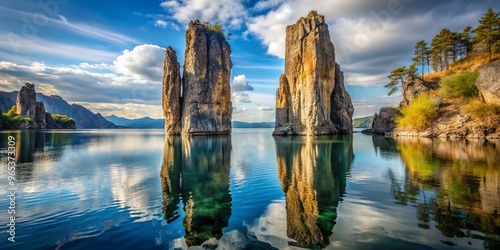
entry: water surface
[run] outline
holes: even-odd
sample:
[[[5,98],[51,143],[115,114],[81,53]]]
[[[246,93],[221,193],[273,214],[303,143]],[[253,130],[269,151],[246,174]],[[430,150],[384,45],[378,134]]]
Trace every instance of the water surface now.
[[[8,198],[0,199],[0,249],[181,249],[201,244],[210,238],[222,239],[219,244],[232,244],[235,235],[246,235],[257,246],[282,249],[303,248],[376,249],[500,249],[500,142],[433,139],[396,139],[358,134],[346,136],[298,137],[272,137],[270,129],[235,129],[231,136],[196,137],[189,138],[173,137],[165,138],[163,130],[104,130],[0,132],[0,149],[2,157],[0,172],[0,197],[7,196],[7,135],[17,137],[16,151],[17,173],[16,243],[9,243],[6,233]]]

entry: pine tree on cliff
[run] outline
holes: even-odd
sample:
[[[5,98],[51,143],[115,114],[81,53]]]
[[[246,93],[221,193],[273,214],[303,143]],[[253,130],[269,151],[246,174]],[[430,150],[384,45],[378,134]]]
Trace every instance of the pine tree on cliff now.
[[[479,26],[475,29],[476,35],[476,42],[480,45],[486,46],[489,56],[489,61],[493,60],[492,59],[492,52],[494,48],[500,47],[500,13],[496,13],[491,7],[479,21]]]
[[[427,56],[428,58],[428,51],[429,49],[427,43],[424,41],[426,40],[421,40],[416,44],[414,54],[414,58],[412,59],[415,64],[421,64],[421,74],[423,78],[424,76],[424,68],[426,64],[427,62],[428,64]]]
[[[390,90],[388,93],[389,96],[401,89],[404,92],[406,88],[405,83],[408,78],[416,77],[417,75],[417,71],[416,64],[414,63],[408,67],[404,66],[391,71],[391,73],[388,77],[391,81],[383,87],[389,88]]]
[[[464,29],[460,35],[461,37],[461,48],[460,52],[461,54],[461,58],[464,58],[468,56],[469,52],[473,51],[472,50],[473,41],[474,37],[474,31],[472,27],[469,26],[465,28]]]

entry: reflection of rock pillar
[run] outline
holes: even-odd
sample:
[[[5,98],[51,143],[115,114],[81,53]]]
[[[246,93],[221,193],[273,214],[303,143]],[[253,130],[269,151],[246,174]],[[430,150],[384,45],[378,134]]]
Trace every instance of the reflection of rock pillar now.
[[[337,206],[345,189],[346,175],[353,158],[351,136],[348,137],[334,137],[338,139],[343,139],[343,141],[336,141],[329,137],[317,137],[318,141],[314,141],[310,138],[305,141],[301,138],[296,137],[290,138],[282,138],[276,137],[277,154],[279,175],[286,198],[287,220],[287,235],[297,241],[297,246],[306,247],[325,246],[329,244],[329,236],[335,223]]]
[[[222,236],[222,229],[228,225],[228,221],[231,214],[231,197],[229,187],[229,180],[231,145],[231,138],[228,136],[218,136],[216,137],[199,137],[183,138],[182,181],[182,195],[184,203],[185,215],[184,224],[186,232],[186,242],[189,246],[194,245],[200,245],[205,241],[212,237],[219,238]]]
[[[181,159],[182,155],[181,146],[181,137],[167,137],[165,141],[163,161],[161,171],[161,179],[162,189],[163,205],[162,212],[163,210],[164,217],[167,221],[169,223],[177,219],[179,215],[177,211],[180,200],[181,186],[180,179],[181,181]]]

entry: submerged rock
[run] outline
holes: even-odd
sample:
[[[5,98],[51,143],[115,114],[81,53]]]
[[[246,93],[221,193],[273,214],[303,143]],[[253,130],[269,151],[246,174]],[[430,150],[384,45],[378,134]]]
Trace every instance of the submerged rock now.
[[[486,103],[500,104],[500,60],[491,63],[483,66],[479,70],[479,76],[476,82],[476,85],[479,91],[481,96]]]
[[[222,34],[214,31],[207,30],[205,26],[197,20],[191,22],[186,33],[186,47],[183,77],[180,81],[179,72],[179,66],[175,55],[175,51],[167,49],[167,56],[165,61],[163,105],[166,121],[165,127],[167,134],[189,134],[196,135],[219,134],[230,134],[231,128],[232,106],[230,88],[230,77],[232,62],[230,56],[232,50]],[[180,94],[179,81],[182,85],[182,98]],[[180,108],[181,120],[176,119]]]
[[[328,28],[323,16],[312,10],[307,17],[299,19],[296,24],[287,27],[286,35],[285,73],[280,78],[279,87],[276,94],[276,123],[274,135],[310,135],[352,133],[352,116],[354,109],[349,95],[344,86],[344,78],[339,66],[335,61],[335,55],[334,46],[330,39]]]

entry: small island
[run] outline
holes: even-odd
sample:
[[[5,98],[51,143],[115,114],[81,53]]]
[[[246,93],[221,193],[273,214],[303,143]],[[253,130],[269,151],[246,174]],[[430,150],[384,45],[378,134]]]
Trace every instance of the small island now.
[[[57,114],[51,114],[47,111],[45,109],[43,102],[37,102],[36,97],[36,93],[34,84],[26,83],[19,92],[17,97],[16,106],[14,106],[6,113],[0,114],[0,129],[18,129],[22,130],[31,129],[76,129],[76,124],[74,120],[68,116]]]

